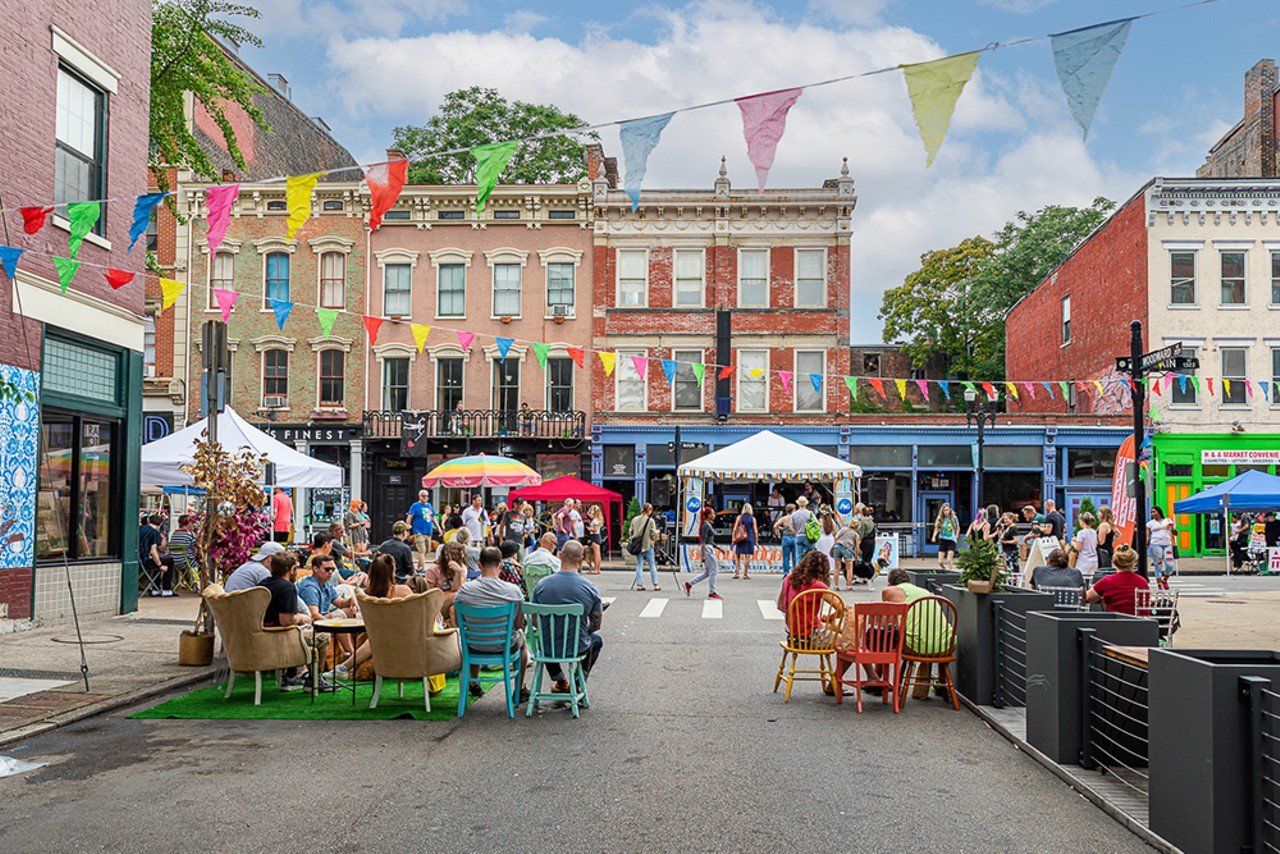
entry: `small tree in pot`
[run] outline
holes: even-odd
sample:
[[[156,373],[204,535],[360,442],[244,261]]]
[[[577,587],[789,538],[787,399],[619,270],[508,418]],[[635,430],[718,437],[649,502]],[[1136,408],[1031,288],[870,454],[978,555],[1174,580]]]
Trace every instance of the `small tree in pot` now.
[[[956,563],[961,571],[960,581],[964,582],[968,590],[976,594],[986,594],[1003,590],[1002,582],[1001,559],[994,540],[979,540],[968,549],[963,551],[957,556]]]

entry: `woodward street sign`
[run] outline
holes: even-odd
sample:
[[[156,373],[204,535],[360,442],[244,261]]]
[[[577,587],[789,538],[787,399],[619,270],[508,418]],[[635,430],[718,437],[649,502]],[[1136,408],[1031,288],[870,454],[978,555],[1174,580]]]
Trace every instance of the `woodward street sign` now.
[[[1147,353],[1141,358],[1140,372],[1171,371],[1184,372],[1197,370],[1199,366],[1199,360],[1193,356],[1181,356],[1182,343],[1175,344]],[[1132,357],[1123,356],[1116,359],[1117,370],[1127,373],[1133,373]]]
[[[1143,371],[1149,370],[1157,367],[1168,361],[1170,361],[1181,354],[1182,348],[1182,343],[1176,343],[1166,347],[1149,352],[1142,357],[1141,363],[1141,367]]]

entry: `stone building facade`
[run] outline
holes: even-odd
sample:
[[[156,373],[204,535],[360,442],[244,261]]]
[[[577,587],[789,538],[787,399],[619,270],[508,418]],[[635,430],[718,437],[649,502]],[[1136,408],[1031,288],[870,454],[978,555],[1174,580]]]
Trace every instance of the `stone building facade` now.
[[[1277,160],[1277,123],[1280,119],[1277,103],[1280,88],[1275,61],[1271,59],[1262,59],[1246,72],[1244,86],[1243,117],[1210,150],[1203,165],[1197,169],[1196,176],[1202,178],[1228,178],[1275,177],[1279,174]]]

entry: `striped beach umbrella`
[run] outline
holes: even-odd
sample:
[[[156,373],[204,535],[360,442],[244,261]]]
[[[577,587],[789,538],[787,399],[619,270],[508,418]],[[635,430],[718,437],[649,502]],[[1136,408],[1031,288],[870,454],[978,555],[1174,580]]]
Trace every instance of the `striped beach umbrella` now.
[[[429,488],[439,486],[450,488],[503,487],[511,488],[540,485],[543,479],[537,472],[517,460],[499,456],[478,455],[460,457],[449,460],[431,470],[422,479],[423,486]]]

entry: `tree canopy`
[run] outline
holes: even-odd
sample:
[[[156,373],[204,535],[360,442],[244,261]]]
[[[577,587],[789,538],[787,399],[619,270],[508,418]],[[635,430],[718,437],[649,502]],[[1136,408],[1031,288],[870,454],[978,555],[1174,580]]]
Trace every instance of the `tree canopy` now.
[[[585,122],[576,115],[563,112],[554,106],[505,100],[494,88],[471,87],[448,93],[436,113],[422,126],[406,125],[393,129],[393,144],[411,160],[408,180],[412,183],[474,183],[475,160],[465,151],[478,145],[527,137],[552,132],[547,138],[521,144],[503,172],[502,181],[512,183],[573,183],[586,175],[584,144],[575,137],[554,132],[583,126]],[[424,159],[425,154],[462,149],[462,153]],[[598,135],[591,132],[590,139],[597,139]]]

